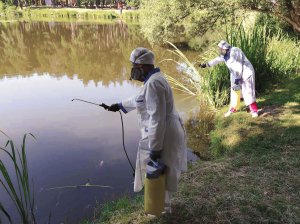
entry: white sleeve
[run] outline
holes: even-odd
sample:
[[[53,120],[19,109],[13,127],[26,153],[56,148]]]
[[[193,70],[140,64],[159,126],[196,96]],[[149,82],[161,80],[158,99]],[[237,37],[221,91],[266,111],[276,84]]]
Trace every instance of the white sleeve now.
[[[166,128],[166,107],[165,88],[164,84],[158,80],[154,80],[148,84],[148,86],[145,97],[147,113],[149,114],[148,134],[149,144],[149,149],[155,151],[159,151],[163,149],[163,145],[165,132]]]
[[[224,58],[220,56],[216,57],[216,58],[212,60],[207,63],[208,67],[211,67],[223,62],[224,62]]]
[[[228,67],[232,68],[230,69],[233,73],[235,77],[240,78],[242,77],[243,69],[243,53],[240,49],[236,49],[232,51],[230,55],[230,58],[227,63]]]
[[[121,110],[125,113],[127,113],[135,109],[136,109],[136,96],[133,96],[125,100],[118,104]]]

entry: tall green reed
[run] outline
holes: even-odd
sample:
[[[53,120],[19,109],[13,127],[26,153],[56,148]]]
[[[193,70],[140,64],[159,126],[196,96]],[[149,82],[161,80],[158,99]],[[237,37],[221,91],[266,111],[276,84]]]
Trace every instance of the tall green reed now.
[[[273,62],[267,60],[269,37],[267,30],[267,26],[260,26],[253,24],[255,25],[248,30],[247,31],[243,25],[235,26],[230,27],[230,31],[226,30],[226,38],[232,46],[239,47],[245,54],[248,59],[249,59],[255,70],[255,78],[256,90],[260,91],[264,89],[267,83],[270,83],[270,80],[273,80],[275,75],[271,70],[271,63]]]
[[[13,140],[8,140],[4,148],[0,147],[1,151],[8,156],[9,160],[8,161],[13,165],[14,169],[13,175],[6,166],[1,158],[0,161],[0,171],[2,176],[0,176],[0,184],[8,195],[11,200],[15,206],[18,212],[22,224],[32,224],[36,223],[34,211],[34,205],[35,203],[33,190],[31,188],[29,177],[29,173],[27,161],[26,150],[26,142],[27,134],[25,134],[22,141],[21,150],[15,147]],[[8,220],[12,223],[12,219],[7,211],[4,207],[0,201],[0,212],[2,212]],[[32,134],[28,134],[31,136],[35,139],[35,138]]]
[[[169,82],[173,85],[174,89],[176,89],[183,92],[188,94],[195,95],[199,94],[201,91],[201,79],[202,79],[200,74],[192,62],[185,56],[183,52],[178,49],[173,43],[167,41],[168,44],[172,46],[175,49],[173,50],[168,49],[168,51],[175,55],[179,60],[178,61],[173,59],[165,59],[160,62],[171,61],[178,65],[176,66],[182,67],[183,65],[185,66],[182,70],[184,76],[177,78],[166,75],[167,78]]]
[[[280,81],[294,76],[300,72],[300,41],[295,39],[291,38],[279,31],[278,33],[270,38],[267,53],[267,60],[271,63],[271,68],[272,73],[276,74],[275,81]]]

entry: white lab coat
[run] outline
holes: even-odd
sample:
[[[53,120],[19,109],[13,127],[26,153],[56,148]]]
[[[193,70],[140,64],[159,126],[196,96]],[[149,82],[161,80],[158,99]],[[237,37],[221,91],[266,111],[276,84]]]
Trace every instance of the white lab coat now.
[[[236,79],[242,79],[242,93],[244,100],[244,101],[247,106],[251,104],[256,101],[255,90],[255,72],[253,67],[251,63],[242,51],[242,50],[236,47],[232,47],[230,50],[230,56],[227,58],[223,56],[219,56],[216,58],[212,60],[207,63],[209,67],[216,65],[224,61],[226,65],[230,71],[230,75],[231,87],[234,85],[235,78]],[[233,90],[231,89],[231,95]]]
[[[148,75],[148,79],[143,86],[139,89],[138,94],[120,103],[122,111],[126,113],[135,109],[137,109],[138,121],[141,132],[141,140],[140,140],[137,154],[136,163],[134,187],[135,192],[142,190],[144,184],[144,180],[146,172],[146,166],[150,159],[149,154],[151,149],[157,151],[162,150],[161,158],[163,163],[167,166],[166,175],[166,190],[173,192],[177,190],[177,186],[181,172],[187,170],[187,162],[186,139],[184,128],[181,120],[175,108],[172,91],[168,83],[158,68],[154,74]]]

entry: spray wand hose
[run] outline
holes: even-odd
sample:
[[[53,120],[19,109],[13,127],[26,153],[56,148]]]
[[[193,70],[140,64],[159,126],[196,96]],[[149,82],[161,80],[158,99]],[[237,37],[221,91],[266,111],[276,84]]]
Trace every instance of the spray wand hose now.
[[[120,115],[122,128],[122,139],[123,149],[127,159],[133,171],[133,177],[135,173],[135,172],[134,168],[130,160],[125,147],[125,140],[124,127],[122,113],[119,111],[118,111]],[[87,101],[80,99],[72,99],[71,101],[77,100],[75,101],[80,101],[91,104],[96,105],[102,107],[106,110],[108,110],[109,106],[103,103],[101,104],[94,103],[89,101]]]

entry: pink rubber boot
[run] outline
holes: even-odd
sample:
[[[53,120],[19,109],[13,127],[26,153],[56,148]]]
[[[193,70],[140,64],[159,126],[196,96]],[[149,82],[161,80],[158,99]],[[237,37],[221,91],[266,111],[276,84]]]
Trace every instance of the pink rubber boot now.
[[[251,114],[253,118],[258,117],[258,109],[257,104],[258,103],[254,102],[253,103],[249,105],[249,107]]]

